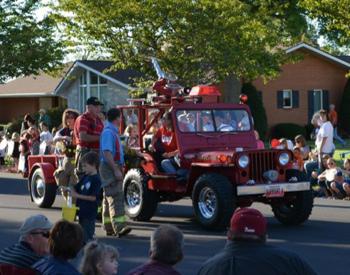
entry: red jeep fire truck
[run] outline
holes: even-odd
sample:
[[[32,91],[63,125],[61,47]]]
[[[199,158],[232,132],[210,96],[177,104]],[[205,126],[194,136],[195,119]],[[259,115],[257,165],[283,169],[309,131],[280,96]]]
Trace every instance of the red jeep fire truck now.
[[[118,106],[122,112],[121,134],[126,126],[126,114],[131,110],[138,118],[138,134],[140,149],[143,155],[133,168],[127,167],[123,184],[126,214],[133,220],[144,221],[150,220],[155,213],[158,203],[166,201],[175,201],[187,197],[191,198],[196,218],[201,225],[207,228],[222,228],[227,226],[236,207],[248,207],[254,202],[261,202],[271,205],[275,217],[282,223],[288,225],[300,224],[307,220],[313,208],[313,197],[309,182],[303,181],[299,171],[292,168],[293,155],[291,151],[278,149],[257,149],[252,117],[248,106],[244,104],[219,103],[220,91],[214,86],[195,86],[187,93],[178,94],[178,86],[165,77],[160,77],[153,87],[158,93],[151,103],[144,100],[131,100],[130,105]],[[180,179],[177,174],[168,174],[163,171],[155,154],[149,147],[149,130],[160,122],[166,112],[171,112],[179,153],[175,158],[179,171],[185,172],[186,176]],[[56,193],[56,184],[52,175],[57,166],[60,156],[29,156],[29,175],[28,184],[32,200],[40,207],[50,207],[54,201]]]

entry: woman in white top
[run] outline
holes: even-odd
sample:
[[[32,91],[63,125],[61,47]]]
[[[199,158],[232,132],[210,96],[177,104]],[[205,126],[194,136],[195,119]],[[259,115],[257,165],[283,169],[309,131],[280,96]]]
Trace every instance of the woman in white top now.
[[[322,157],[323,154],[327,154],[331,156],[333,155],[335,148],[333,141],[333,127],[331,123],[328,119],[327,111],[323,110],[319,110],[320,118],[318,123],[319,123],[320,128],[317,134],[315,143],[316,145],[317,150]]]

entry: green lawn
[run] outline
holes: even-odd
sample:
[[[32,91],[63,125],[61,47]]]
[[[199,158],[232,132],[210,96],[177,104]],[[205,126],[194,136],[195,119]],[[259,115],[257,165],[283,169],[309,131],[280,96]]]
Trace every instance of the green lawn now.
[[[346,158],[350,158],[350,139],[345,139],[346,143],[345,147],[342,147],[342,145],[336,141],[335,146],[336,146],[336,150],[334,156],[333,156],[336,161],[338,165],[338,166],[342,166],[344,158],[341,158],[341,154],[349,152],[349,154],[344,157]],[[307,142],[310,147],[311,145],[311,148],[315,148],[314,141],[314,140]]]

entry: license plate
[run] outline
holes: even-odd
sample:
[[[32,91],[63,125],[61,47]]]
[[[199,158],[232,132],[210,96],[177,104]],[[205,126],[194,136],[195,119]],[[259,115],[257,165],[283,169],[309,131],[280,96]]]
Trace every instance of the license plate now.
[[[280,186],[270,186],[266,188],[265,195],[267,198],[271,198],[282,197],[284,196],[284,191],[282,187]]]

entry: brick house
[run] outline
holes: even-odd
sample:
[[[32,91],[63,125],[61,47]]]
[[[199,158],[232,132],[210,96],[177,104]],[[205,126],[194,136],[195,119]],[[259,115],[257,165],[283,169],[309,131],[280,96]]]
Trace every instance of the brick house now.
[[[141,75],[137,72],[130,69],[114,71],[108,71],[113,64],[113,61],[81,60],[76,60],[57,86],[54,93],[56,95],[66,99],[68,107],[76,109],[81,112],[85,111],[85,100],[91,96],[97,96],[104,104],[104,111],[107,111],[108,109],[117,105],[127,104],[127,100],[129,97],[129,92],[132,88],[133,82],[133,78]]]
[[[7,123],[14,119],[22,116],[27,113],[34,113],[42,108],[47,109],[51,109],[51,108],[65,105],[65,101],[54,94],[55,87],[57,86],[61,79],[61,77],[54,77],[43,73],[37,76],[21,77],[0,85],[0,123]]]
[[[296,63],[283,65],[279,77],[264,84],[261,78],[253,81],[254,86],[261,92],[263,101],[267,115],[269,128],[270,127],[280,123],[293,123],[301,125],[305,125],[309,123],[313,113],[321,109],[328,109],[329,104],[335,104],[338,111],[344,88],[347,81],[346,75],[349,71],[350,67],[350,61],[348,56],[337,57],[304,43],[301,43],[287,50],[287,54],[303,54],[303,59]]]

